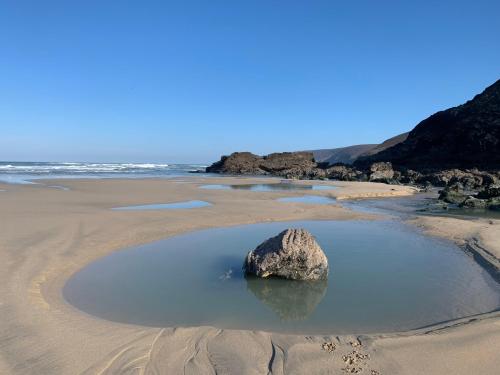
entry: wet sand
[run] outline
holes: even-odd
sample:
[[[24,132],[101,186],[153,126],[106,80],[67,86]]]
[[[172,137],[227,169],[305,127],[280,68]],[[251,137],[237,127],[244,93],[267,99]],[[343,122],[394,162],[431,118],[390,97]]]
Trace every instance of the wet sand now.
[[[94,260],[125,247],[141,244],[196,229],[271,221],[322,219],[351,220],[377,218],[373,215],[349,211],[338,204],[322,205],[277,202],[275,198],[304,195],[304,192],[258,192],[239,190],[199,190],[198,185],[209,183],[256,183],[270,180],[238,178],[202,179],[194,177],[181,182],[172,180],[52,180],[48,184],[69,187],[66,191],[39,185],[0,185],[0,230],[0,374],[147,374],[151,373],[172,374],[320,374],[341,373],[361,368],[363,374],[424,374],[496,374],[500,365],[498,350],[500,346],[500,313],[494,313],[415,331],[389,335],[351,336],[317,336],[287,335],[255,331],[221,330],[212,327],[152,328],[108,322],[82,313],[65,302],[61,292],[65,282],[72,274]],[[479,220],[472,222],[450,218],[422,217],[413,222],[430,233],[451,239],[461,244],[471,243],[484,251],[485,257],[494,268],[500,256],[500,220]],[[404,195],[413,193],[412,188],[379,184],[338,182],[339,189],[307,193],[339,199]],[[186,210],[112,211],[112,207],[175,202],[202,199],[213,206]]]

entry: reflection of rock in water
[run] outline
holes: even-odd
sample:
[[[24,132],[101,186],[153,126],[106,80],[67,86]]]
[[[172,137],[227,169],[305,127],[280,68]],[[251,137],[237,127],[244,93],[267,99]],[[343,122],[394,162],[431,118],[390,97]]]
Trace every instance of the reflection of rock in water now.
[[[317,306],[325,296],[327,288],[327,280],[313,281],[303,281],[287,280],[279,278],[274,278],[264,279],[252,276],[246,276],[247,288],[260,300],[269,307],[283,320],[303,320],[313,313]]]

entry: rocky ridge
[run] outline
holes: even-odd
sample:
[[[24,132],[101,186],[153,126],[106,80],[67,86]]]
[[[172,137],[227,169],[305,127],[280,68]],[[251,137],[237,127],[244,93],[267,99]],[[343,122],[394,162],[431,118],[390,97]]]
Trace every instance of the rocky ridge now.
[[[461,105],[438,112],[423,120],[410,132],[405,140],[376,154],[358,158],[355,163],[359,168],[379,161],[390,162],[397,167],[411,168],[422,172],[458,168],[478,168],[483,170],[500,169],[500,79],[472,99]]]

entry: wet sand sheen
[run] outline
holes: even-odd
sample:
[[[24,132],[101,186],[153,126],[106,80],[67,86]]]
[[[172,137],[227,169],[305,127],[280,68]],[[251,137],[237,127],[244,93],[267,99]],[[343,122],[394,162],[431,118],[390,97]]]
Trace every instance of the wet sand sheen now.
[[[332,190],[338,187],[331,185],[313,185],[299,184],[288,182],[282,182],[278,183],[244,184],[209,184],[200,186],[201,189],[212,190],[244,190],[260,192],[285,191],[292,191],[296,190],[301,191],[303,190],[316,191]]]

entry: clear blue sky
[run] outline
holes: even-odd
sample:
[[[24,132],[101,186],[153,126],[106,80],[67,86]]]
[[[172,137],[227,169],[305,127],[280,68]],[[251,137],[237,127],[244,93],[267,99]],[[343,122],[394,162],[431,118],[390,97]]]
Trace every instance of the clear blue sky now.
[[[235,150],[246,150],[261,154],[276,151],[327,148],[363,143],[376,143],[413,127],[421,120],[436,111],[460,104],[500,78],[500,1],[314,1],[230,0],[176,1],[34,1],[13,0],[0,2],[0,160],[209,162]]]

